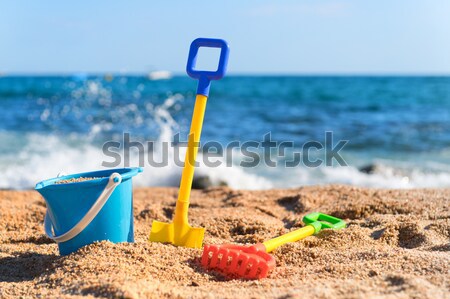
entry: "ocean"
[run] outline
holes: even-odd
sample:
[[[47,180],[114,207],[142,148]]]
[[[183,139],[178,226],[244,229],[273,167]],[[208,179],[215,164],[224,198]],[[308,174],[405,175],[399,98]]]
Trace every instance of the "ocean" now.
[[[221,163],[217,167],[202,162],[197,172],[198,176],[208,176],[214,184],[225,183],[233,188],[252,189],[285,188],[333,183],[386,188],[450,187],[450,77],[276,76],[229,76],[219,81],[213,82],[203,126],[201,161],[210,151],[219,153],[215,159]],[[131,149],[129,166],[142,165],[141,156],[167,160],[163,167],[153,166],[144,158],[144,172],[133,180],[137,186],[178,186],[181,169],[180,164],[174,162],[177,156],[183,157],[183,147],[172,146],[186,140],[193,108],[197,82],[185,76],[178,76],[165,80],[151,80],[145,76],[96,76],[78,74],[71,76],[0,76],[0,170],[0,188],[13,189],[32,189],[37,182],[57,175],[101,169],[113,158],[104,151],[105,143],[113,141],[123,145],[125,132],[132,141],[145,145],[153,141],[154,148],[144,147],[144,153]],[[338,151],[345,165],[334,159],[326,165],[325,160],[334,156],[325,150],[325,136],[332,133],[334,147],[341,140],[347,143]],[[269,136],[273,143],[289,144],[280,155],[281,146],[264,152],[258,145]],[[252,146],[258,158],[249,166],[243,163],[257,157],[238,148],[226,149],[233,142]],[[324,163],[298,163],[287,167],[286,162],[298,152],[302,160]],[[117,167],[125,165],[123,150],[117,149],[122,155]],[[163,151],[163,142],[170,145],[168,151]],[[305,151],[305,144],[315,146]]]

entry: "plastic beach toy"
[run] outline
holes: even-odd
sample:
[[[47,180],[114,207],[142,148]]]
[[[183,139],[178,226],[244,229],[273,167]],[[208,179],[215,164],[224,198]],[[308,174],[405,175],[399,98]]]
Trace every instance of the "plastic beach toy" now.
[[[275,258],[268,253],[282,245],[290,242],[294,242],[317,233],[324,228],[337,229],[345,228],[346,223],[341,219],[317,212],[304,216],[303,221],[307,225],[304,227],[265,242],[250,246],[237,245],[233,244],[219,245],[205,245],[201,261],[202,266],[206,268],[217,269],[226,274],[231,274],[238,277],[249,279],[258,279],[266,277],[270,271],[274,269],[276,265]]]
[[[43,181],[37,184],[35,189],[43,196],[48,208],[44,221],[44,225],[47,236],[57,242],[61,255],[66,255],[77,250],[81,247],[97,241],[108,240],[115,243],[122,242],[134,242],[132,188],[132,177],[142,172],[142,168],[122,168],[117,169],[89,172],[63,176]],[[81,177],[94,179],[84,181],[67,183],[55,183],[62,180],[76,179]]]
[[[189,76],[199,80],[195,104],[192,119],[184,167],[181,180],[179,192],[172,224],[157,221],[153,221],[151,232],[149,237],[149,241],[158,242],[170,243],[175,245],[196,248],[201,248],[204,236],[205,229],[201,228],[191,227],[188,222],[188,211],[191,188],[194,174],[194,166],[197,156],[205,110],[210,87],[211,80],[219,80],[225,75],[229,52],[229,48],[226,42],[220,39],[198,38],[191,43],[186,70]],[[216,71],[204,71],[196,70],[195,67],[198,51],[200,47],[220,48],[221,50],[218,67]]]

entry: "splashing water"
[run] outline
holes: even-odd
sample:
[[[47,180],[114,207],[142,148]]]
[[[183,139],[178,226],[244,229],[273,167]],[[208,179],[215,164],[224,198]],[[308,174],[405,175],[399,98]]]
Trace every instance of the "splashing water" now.
[[[229,77],[215,85],[208,103],[202,142],[217,141],[224,145],[234,140],[260,140],[265,133],[271,132],[275,141],[290,140],[300,144],[309,140],[322,140],[325,131],[332,130],[336,139],[348,139],[349,143],[342,153],[349,166],[308,168],[302,165],[294,168],[258,166],[245,169],[238,164],[245,158],[239,151],[233,154],[232,167],[226,167],[224,158],[220,158],[221,166],[212,168],[201,163],[195,174],[208,177],[216,184],[223,182],[234,188],[257,189],[295,187],[302,185],[336,183],[389,188],[438,187],[450,187],[450,77],[391,78],[387,77],[370,78],[300,77]],[[182,138],[187,137],[194,100],[195,82],[187,78],[177,77],[162,81],[152,81],[140,76],[118,77],[106,81],[103,77],[77,76],[73,77],[0,77],[0,99],[2,106],[0,128],[0,188],[30,189],[40,180],[56,176],[59,172],[73,173],[101,169],[103,161],[109,159],[102,152],[102,145],[108,141],[122,141],[124,132],[130,133],[132,140],[143,142],[154,141],[154,148],[140,153],[147,157],[151,155],[154,161],[163,161],[163,143],[173,141],[174,134],[179,133]],[[134,180],[138,186],[178,186],[181,168],[174,163],[175,157],[184,160],[185,148],[168,147],[166,167],[152,167],[146,164],[144,173]],[[140,157],[136,151],[131,151],[130,166],[138,166]],[[357,168],[371,164],[375,170],[370,174],[361,172]],[[197,160],[204,160],[201,151]]]

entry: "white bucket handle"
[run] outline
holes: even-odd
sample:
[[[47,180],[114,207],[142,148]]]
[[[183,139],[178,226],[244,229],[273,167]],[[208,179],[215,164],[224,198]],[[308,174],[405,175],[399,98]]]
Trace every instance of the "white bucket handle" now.
[[[76,236],[86,228],[97,215],[100,211],[111,195],[117,186],[121,183],[122,179],[121,175],[118,173],[112,173],[109,178],[109,180],[103,191],[90,209],[85,215],[75,226],[65,233],[55,237],[53,226],[49,218],[48,209],[44,219],[44,226],[46,235],[58,243],[63,242],[70,240]]]

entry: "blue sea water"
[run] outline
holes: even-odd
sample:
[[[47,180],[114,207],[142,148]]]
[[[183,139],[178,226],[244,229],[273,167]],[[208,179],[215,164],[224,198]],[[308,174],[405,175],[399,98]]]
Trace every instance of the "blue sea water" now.
[[[348,165],[309,167],[301,165],[287,169],[282,162],[286,160],[272,151],[271,158],[280,163],[274,168],[261,163],[249,169],[238,164],[247,158],[237,151],[233,156],[232,167],[223,166],[214,168],[201,165],[198,174],[209,176],[215,182],[224,181],[234,188],[260,189],[332,183],[338,183],[387,188],[450,187],[450,77],[356,77],[286,76],[230,76],[213,83],[203,127],[202,142],[216,141],[225,146],[232,141],[261,141],[268,132],[274,141],[292,141],[296,147],[287,152],[300,151],[302,145],[309,141],[324,142],[325,132],[332,131],[335,145],[339,140],[349,140],[340,153]],[[0,188],[30,189],[38,181],[55,176],[61,172],[69,173],[99,169],[103,161],[111,161],[102,151],[103,144],[110,140],[121,141],[125,132],[129,132],[132,140],[161,142],[170,141],[178,131],[184,141],[188,131],[194,102],[196,82],[186,76],[177,76],[167,80],[150,80],[145,76],[81,76],[0,76],[0,170]],[[169,153],[169,164],[162,169],[145,165],[145,171],[135,182],[142,186],[177,186],[181,169],[173,163],[174,153]],[[357,169],[369,165],[375,166],[372,174],[363,173]],[[313,158],[324,158],[324,150],[311,152]],[[136,164],[139,158],[135,152],[131,162]]]

